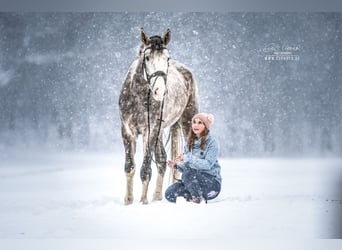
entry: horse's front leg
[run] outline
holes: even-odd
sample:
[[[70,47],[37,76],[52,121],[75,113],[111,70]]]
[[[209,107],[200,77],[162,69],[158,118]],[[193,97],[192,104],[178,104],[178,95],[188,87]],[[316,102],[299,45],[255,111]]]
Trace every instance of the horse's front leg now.
[[[163,194],[162,192],[164,177],[166,169],[166,165],[167,157],[163,144],[161,137],[162,139],[161,135],[156,146],[155,157],[156,155],[156,163],[158,171],[157,181],[156,184],[156,188],[153,197],[153,201],[160,200],[162,200]]]
[[[151,158],[152,152],[143,151],[145,152],[144,155],[143,164],[140,171],[140,176],[142,183],[142,193],[140,201],[141,202],[144,204],[148,204],[148,197],[147,199],[148,188],[152,173],[151,164]]]
[[[125,205],[127,205],[132,204],[134,199],[133,192],[133,185],[135,170],[135,164],[134,157],[136,150],[136,138],[129,133],[123,128],[122,129],[122,135],[125,151],[125,163],[126,185],[126,194],[124,200]]]
[[[148,204],[148,200],[147,196],[149,183],[152,175],[151,162],[153,152],[152,151],[151,145],[151,141],[153,141],[146,131],[143,135],[143,150],[144,154],[143,158],[143,162],[142,166],[140,170],[140,176],[142,183],[142,192],[140,202],[142,202],[142,204]]]

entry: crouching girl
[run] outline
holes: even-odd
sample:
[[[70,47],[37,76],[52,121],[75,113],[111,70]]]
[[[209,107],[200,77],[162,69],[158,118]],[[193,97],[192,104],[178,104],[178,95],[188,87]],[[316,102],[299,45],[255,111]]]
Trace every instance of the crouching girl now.
[[[187,201],[191,201],[197,203],[206,202],[217,197],[221,189],[221,180],[222,180],[220,172],[221,168],[217,160],[218,154],[218,142],[210,135],[209,130],[214,121],[213,114],[199,113],[192,118],[192,128],[189,134],[187,146],[185,145],[183,154],[177,156],[175,160],[168,160],[168,166],[172,169],[178,169],[182,174],[182,178],[167,188],[165,195],[166,199],[171,202],[176,202],[177,197],[184,197]]]

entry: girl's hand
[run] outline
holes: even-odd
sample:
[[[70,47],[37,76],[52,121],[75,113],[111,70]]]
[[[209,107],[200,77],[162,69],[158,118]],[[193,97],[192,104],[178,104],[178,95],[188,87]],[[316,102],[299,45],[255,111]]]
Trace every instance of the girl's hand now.
[[[182,155],[177,156],[175,160],[176,163],[178,164],[183,162],[184,160],[184,154],[180,154]]]
[[[174,161],[170,160],[167,162],[169,168],[170,167],[172,169],[174,169],[176,165],[176,163]]]

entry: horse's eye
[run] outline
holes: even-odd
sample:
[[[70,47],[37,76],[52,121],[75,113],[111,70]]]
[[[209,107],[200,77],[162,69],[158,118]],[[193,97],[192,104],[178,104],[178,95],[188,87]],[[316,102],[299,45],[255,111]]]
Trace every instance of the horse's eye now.
[[[148,62],[150,58],[149,57],[149,56],[146,56],[145,58]]]

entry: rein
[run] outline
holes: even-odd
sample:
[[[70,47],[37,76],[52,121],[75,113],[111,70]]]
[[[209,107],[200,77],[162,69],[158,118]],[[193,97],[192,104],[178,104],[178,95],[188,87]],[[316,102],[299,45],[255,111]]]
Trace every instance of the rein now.
[[[157,134],[157,139],[155,143],[155,149],[157,146],[158,140],[161,128],[162,121],[163,122],[164,122],[163,117],[164,99],[163,98],[161,105],[161,107],[159,119],[157,119],[159,122]],[[148,125],[148,146],[149,148],[150,129],[151,131],[150,126],[151,122],[150,121],[150,100],[151,90],[149,90],[148,94],[147,103],[147,107]],[[152,151],[150,150],[149,150],[150,152]]]

